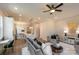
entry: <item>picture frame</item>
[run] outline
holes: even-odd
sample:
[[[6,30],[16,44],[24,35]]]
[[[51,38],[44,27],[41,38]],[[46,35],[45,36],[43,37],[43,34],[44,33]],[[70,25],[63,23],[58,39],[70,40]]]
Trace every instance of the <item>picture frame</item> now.
[[[27,27],[27,34],[33,34],[33,28],[34,27],[31,26]]]

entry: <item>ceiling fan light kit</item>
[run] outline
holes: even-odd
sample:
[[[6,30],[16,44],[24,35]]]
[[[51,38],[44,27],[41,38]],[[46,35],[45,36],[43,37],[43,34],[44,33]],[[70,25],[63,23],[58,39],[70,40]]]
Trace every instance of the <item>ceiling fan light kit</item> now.
[[[50,14],[51,13],[55,12],[55,10],[50,10]]]

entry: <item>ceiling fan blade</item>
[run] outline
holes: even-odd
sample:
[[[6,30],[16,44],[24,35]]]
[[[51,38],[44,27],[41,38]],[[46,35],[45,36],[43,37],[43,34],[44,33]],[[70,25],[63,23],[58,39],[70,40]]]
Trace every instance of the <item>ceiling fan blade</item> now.
[[[53,10],[54,9],[54,5],[52,5]]]
[[[59,5],[55,7],[55,9],[63,5],[63,3],[60,3]]]
[[[49,14],[52,15],[52,13]]]
[[[62,10],[56,10],[54,11],[62,12]]]
[[[51,6],[47,4],[46,6],[50,9],[53,9],[50,7]]]
[[[49,12],[51,10],[45,10],[47,11],[42,11],[45,12]]]

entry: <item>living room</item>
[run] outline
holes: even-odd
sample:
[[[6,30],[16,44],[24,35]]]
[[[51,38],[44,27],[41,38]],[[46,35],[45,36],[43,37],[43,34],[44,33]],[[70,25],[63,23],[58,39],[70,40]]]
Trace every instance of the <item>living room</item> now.
[[[30,55],[28,54],[33,55],[77,55],[79,53],[78,50],[78,45],[77,45],[79,41],[78,42],[79,36],[79,19],[78,21],[79,17],[78,18],[79,14],[79,11],[78,13],[79,8],[76,6],[79,6],[79,4],[77,3],[50,3],[52,4],[48,3],[28,3],[30,4],[26,3],[3,3],[1,4],[0,5],[0,39],[1,43],[0,41],[1,47],[1,55],[11,55],[9,54],[16,55]],[[53,10],[51,10],[52,8],[55,9],[54,12],[50,12]],[[47,6],[49,6],[54,6],[51,8]],[[40,47],[41,44],[41,49]],[[57,11],[58,10],[60,11]],[[10,43],[12,44],[9,44]],[[8,46],[10,47],[7,47]],[[70,47],[72,48],[69,48]]]

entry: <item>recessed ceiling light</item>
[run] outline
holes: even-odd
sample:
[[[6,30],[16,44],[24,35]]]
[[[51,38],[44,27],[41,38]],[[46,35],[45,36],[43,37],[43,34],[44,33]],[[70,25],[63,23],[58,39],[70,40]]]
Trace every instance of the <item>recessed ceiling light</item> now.
[[[22,14],[19,14],[19,16],[22,16]]]
[[[19,8],[15,7],[13,8],[16,10]]]
[[[38,17],[38,20],[40,20],[40,17]]]

